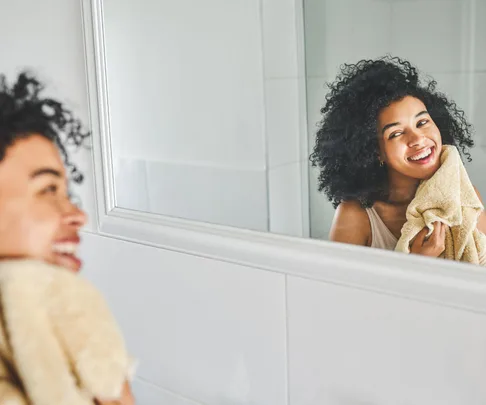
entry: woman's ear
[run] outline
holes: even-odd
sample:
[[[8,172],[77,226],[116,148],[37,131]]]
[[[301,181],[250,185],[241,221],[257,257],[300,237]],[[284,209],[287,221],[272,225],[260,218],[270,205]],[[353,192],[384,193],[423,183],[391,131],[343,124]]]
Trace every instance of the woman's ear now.
[[[385,160],[384,155],[383,157],[381,153],[379,153],[377,157],[377,159],[379,162],[380,166],[384,166],[385,162]]]

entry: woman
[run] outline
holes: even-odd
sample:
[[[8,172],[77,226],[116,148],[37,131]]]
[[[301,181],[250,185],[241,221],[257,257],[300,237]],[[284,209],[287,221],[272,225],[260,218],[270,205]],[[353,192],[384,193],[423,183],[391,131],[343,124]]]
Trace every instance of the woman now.
[[[76,272],[80,270],[81,262],[75,253],[80,241],[79,232],[86,222],[85,213],[72,203],[68,190],[68,181],[82,182],[82,175],[69,159],[65,145],[81,146],[90,134],[82,130],[82,125],[63,104],[53,99],[42,96],[43,86],[31,75],[22,73],[10,87],[4,75],[0,75],[0,255],[1,259],[26,258],[41,260]],[[126,381],[120,401],[113,401],[99,398],[97,403],[101,405],[118,404],[130,405],[134,403],[128,382]],[[2,389],[11,382],[2,376]],[[8,370],[14,369],[10,364]]]
[[[329,237],[333,241],[393,250],[401,234],[402,227],[406,221],[406,210],[413,198],[421,180],[429,179],[439,168],[442,145],[455,145],[470,162],[468,149],[474,145],[471,136],[471,126],[455,103],[436,90],[436,82],[432,80],[424,84],[420,83],[418,70],[408,62],[399,58],[386,57],[375,60],[364,60],[352,65],[344,65],[335,82],[329,85],[330,91],[321,110],[324,116],[317,134],[316,143],[310,159],[313,165],[320,168],[319,191],[324,191],[337,209]],[[427,239],[428,228],[424,228],[417,236],[411,246],[411,252],[427,256],[437,257],[444,251],[445,225],[437,222],[432,235]],[[478,222],[478,230],[486,233],[486,219],[483,211]]]

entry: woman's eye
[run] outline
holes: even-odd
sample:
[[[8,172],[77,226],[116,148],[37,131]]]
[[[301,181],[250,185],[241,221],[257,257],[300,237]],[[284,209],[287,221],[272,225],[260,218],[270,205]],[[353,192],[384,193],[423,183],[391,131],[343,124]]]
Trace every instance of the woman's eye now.
[[[427,119],[423,119],[425,120],[421,120],[417,123],[417,127],[418,125],[419,127],[424,125],[429,122],[428,121]]]
[[[58,186],[56,185],[49,185],[49,186],[45,188],[40,192],[43,194],[53,194],[57,193],[58,189]]]
[[[391,139],[395,138],[403,133],[401,132],[394,132],[396,133],[392,133],[389,137],[389,139]]]

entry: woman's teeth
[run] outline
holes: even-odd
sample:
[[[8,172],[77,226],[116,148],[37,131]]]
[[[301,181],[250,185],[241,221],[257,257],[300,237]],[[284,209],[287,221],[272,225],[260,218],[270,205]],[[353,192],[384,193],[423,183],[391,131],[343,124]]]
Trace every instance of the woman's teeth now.
[[[423,159],[429,156],[432,152],[431,148],[428,148],[423,152],[419,154],[408,158],[410,160],[415,161]]]
[[[53,251],[56,253],[74,255],[76,255],[78,244],[74,243],[58,243],[53,245]]]

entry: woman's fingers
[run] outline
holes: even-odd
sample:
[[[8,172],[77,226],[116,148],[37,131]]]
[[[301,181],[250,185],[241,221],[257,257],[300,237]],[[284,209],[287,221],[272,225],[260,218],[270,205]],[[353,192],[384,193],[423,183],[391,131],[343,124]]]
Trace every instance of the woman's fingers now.
[[[432,225],[434,225],[434,229],[431,236],[429,240],[432,246],[436,249],[439,254],[445,249],[445,229],[446,225],[440,222],[436,222]]]
[[[418,233],[414,241],[413,240],[413,245],[420,246],[424,245],[423,244],[429,228],[425,227]]]

